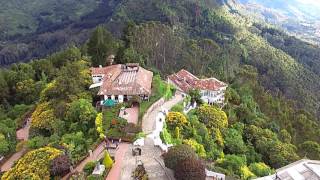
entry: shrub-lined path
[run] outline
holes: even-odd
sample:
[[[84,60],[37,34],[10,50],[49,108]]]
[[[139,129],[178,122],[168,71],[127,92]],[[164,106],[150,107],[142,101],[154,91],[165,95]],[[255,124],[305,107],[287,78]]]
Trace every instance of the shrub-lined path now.
[[[1,172],[4,172],[9,170],[18,159],[24,155],[27,151],[27,149],[26,148],[22,148],[21,150],[15,153],[7,160],[6,161],[1,167]],[[22,128],[16,131],[16,135],[18,141],[19,140],[27,141],[29,137],[29,132],[31,120],[31,118],[28,118],[27,121],[26,125]]]
[[[141,147],[142,151],[142,156],[138,156],[136,157],[132,156],[132,151],[133,145],[130,145],[129,149],[126,153],[124,158],[124,162],[122,168],[120,180],[127,180],[132,179],[131,174],[134,170],[137,165],[137,161],[142,161],[147,172],[150,180],[169,180],[174,179],[172,172],[168,169],[164,167],[163,159],[161,158],[162,152],[159,147],[155,147],[152,138],[148,137],[145,140],[145,146]],[[143,118],[142,127],[144,133],[149,134],[155,129],[156,121],[156,117],[159,112],[163,109],[171,109],[175,105],[183,100],[182,94],[176,94],[173,98],[166,102],[161,106],[154,108],[147,116]]]

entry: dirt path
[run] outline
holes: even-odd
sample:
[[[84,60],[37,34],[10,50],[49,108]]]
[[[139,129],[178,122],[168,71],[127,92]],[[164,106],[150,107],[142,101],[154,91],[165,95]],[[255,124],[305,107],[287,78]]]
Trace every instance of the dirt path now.
[[[19,129],[16,133],[16,138],[19,140],[24,140],[24,141],[28,140],[29,136],[30,125],[31,123],[31,118],[28,118],[27,122],[24,128]]]
[[[15,153],[7,160],[6,161],[1,167],[1,172],[4,172],[9,170],[17,160],[18,160],[27,152],[26,148],[23,148],[23,149]],[[22,128],[16,131],[16,136],[18,140],[24,140],[24,141],[28,140],[29,135],[29,131],[31,122],[31,118],[28,118],[26,125]]]

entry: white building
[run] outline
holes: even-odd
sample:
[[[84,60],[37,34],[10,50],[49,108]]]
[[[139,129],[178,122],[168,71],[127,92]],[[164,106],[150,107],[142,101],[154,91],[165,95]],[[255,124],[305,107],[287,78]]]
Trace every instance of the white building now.
[[[189,72],[183,69],[178,72],[169,76],[168,77],[168,82],[176,87],[178,91],[187,94],[189,90],[194,89],[196,89],[200,90],[201,98],[205,103],[212,104],[223,104],[225,100],[225,92],[228,86],[227,84],[214,78],[212,78],[200,79]]]
[[[276,174],[275,174],[268,176],[259,178],[256,180],[320,180],[320,161],[304,159],[297,161],[286,166],[276,170]]]

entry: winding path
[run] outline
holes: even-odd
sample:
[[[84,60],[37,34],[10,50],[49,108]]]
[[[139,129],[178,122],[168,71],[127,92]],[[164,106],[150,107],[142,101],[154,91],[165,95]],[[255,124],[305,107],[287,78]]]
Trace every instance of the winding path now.
[[[150,180],[169,180],[173,179],[173,173],[168,169],[164,167],[164,163],[162,157],[161,159],[162,152],[159,147],[155,147],[152,138],[148,137],[145,140],[145,145],[141,147],[142,151],[142,155],[137,157],[132,156],[131,150],[133,147],[133,145],[130,145],[129,151],[127,151],[124,158],[124,162],[121,173],[120,180],[128,180],[132,179],[131,174],[134,170],[137,165],[138,161],[142,161],[147,172]],[[171,109],[175,105],[183,100],[183,97],[179,94],[171,99],[160,106],[155,108],[143,118],[142,127],[144,133],[149,134],[155,129],[156,121],[156,117],[159,112],[163,109]],[[119,179],[114,179],[117,180]]]
[[[28,150],[24,147],[19,151],[15,153],[8,159],[6,161],[1,167],[1,172],[4,172],[10,170],[14,163],[22,157],[27,151]],[[27,121],[26,125],[22,128],[16,131],[16,136],[18,140],[20,140],[27,141],[29,136],[29,132],[31,120],[31,118],[28,118]]]

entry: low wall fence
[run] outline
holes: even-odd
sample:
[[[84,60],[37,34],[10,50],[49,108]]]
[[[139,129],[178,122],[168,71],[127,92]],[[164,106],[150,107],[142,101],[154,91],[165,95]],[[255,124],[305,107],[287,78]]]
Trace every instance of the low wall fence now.
[[[165,99],[164,98],[160,98],[160,99],[150,106],[146,113],[144,115],[142,119],[144,121],[146,117],[148,117],[152,111],[153,111],[157,108],[161,107],[165,102]]]

